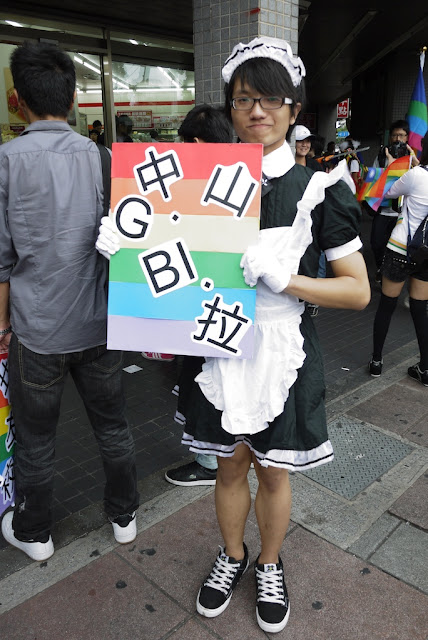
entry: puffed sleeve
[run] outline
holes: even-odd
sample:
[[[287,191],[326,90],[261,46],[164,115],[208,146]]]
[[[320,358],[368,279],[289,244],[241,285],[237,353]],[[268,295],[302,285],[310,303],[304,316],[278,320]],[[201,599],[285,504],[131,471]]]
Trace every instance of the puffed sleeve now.
[[[324,202],[316,207],[312,214],[313,224],[312,229],[313,241],[305,253],[300,264],[299,273],[312,277],[316,277],[318,269],[319,252],[324,251],[328,261],[339,259],[359,250],[363,246],[359,237],[361,217],[361,209],[349,187],[344,181],[340,181],[327,189]]]
[[[326,196],[322,207],[323,211],[320,217],[320,223],[318,231],[318,240],[320,248],[324,251],[344,245],[359,237],[361,220],[361,208],[348,186],[341,179],[339,182],[326,190]]]

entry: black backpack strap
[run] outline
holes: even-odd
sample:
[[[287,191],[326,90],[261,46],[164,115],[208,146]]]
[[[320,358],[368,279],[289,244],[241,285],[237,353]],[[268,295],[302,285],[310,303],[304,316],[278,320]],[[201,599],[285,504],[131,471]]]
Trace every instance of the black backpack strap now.
[[[103,187],[104,194],[103,213],[104,216],[108,216],[110,206],[111,188],[111,157],[110,153],[104,145],[98,144],[97,145],[100,155],[102,171]]]

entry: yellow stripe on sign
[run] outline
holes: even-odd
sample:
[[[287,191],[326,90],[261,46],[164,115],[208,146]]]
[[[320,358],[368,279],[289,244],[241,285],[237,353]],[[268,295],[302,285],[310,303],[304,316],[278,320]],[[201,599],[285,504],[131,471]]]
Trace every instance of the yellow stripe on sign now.
[[[172,223],[169,216],[163,215],[157,215],[149,234],[144,240],[137,240],[133,241],[120,234],[120,243],[122,248],[142,248],[147,249],[177,238],[184,238],[187,246],[190,251],[233,253],[243,253],[250,244],[256,244],[258,239],[259,225],[259,218],[244,218],[240,220],[235,220],[232,215],[228,216],[201,216],[181,215],[177,224]],[[221,244],[218,243],[221,237]]]
[[[9,416],[10,410],[11,409],[10,405],[7,405],[7,406],[0,408],[0,437],[8,432],[9,426],[6,421]]]

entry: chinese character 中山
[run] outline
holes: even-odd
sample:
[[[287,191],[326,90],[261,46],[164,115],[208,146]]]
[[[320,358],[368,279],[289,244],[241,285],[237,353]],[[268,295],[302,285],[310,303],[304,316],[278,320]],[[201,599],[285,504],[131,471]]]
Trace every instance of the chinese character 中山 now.
[[[239,162],[233,165],[229,166],[216,165],[212,173],[205,189],[201,200],[201,204],[206,206],[211,202],[215,203],[233,212],[234,217],[238,219],[242,218],[245,214],[257,190],[258,182],[252,178],[247,166],[243,162]]]
[[[177,155],[175,151],[169,150],[163,153],[158,153],[154,147],[149,147],[146,151],[146,158],[144,162],[138,165],[134,166],[134,175],[141,193],[145,195],[155,190],[159,190],[164,200],[169,201],[172,197],[169,188],[171,184],[183,178],[183,172]]]
[[[10,399],[9,398],[9,392],[8,369],[8,360],[3,358],[0,362],[0,390],[6,400]]]

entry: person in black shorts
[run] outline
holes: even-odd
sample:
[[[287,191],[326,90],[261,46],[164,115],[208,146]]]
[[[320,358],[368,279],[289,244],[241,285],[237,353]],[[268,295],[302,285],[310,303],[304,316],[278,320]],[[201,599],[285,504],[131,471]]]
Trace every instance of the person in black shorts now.
[[[426,217],[428,212],[428,134],[422,141],[422,152],[419,165],[405,173],[392,187],[386,195],[387,199],[405,196],[402,212],[388,242],[384,259],[381,269],[382,277],[382,292],[373,327],[373,354],[368,366],[370,375],[378,378],[382,372],[383,362],[382,353],[392,316],[397,304],[398,298],[406,280],[409,279],[409,306],[420,350],[420,362],[408,368],[408,376],[428,387],[428,260],[418,264],[408,257],[407,252],[408,235],[413,236],[417,228]],[[389,154],[389,161],[394,160]]]

